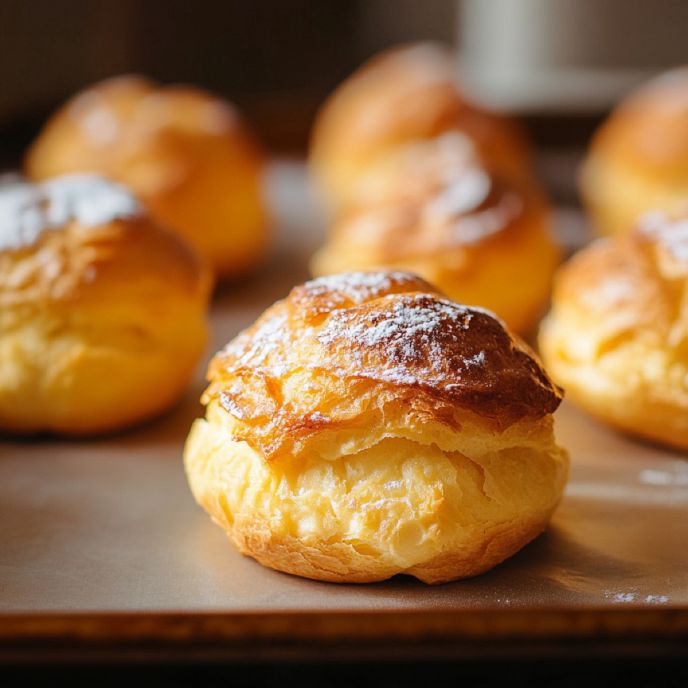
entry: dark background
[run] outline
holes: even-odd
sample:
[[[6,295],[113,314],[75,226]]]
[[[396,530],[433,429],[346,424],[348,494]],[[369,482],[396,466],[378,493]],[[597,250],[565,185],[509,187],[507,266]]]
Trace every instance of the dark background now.
[[[416,688],[423,685],[452,688],[619,688],[684,688],[688,683],[688,664],[676,659],[649,660],[638,658],[597,661],[576,661],[542,657],[528,662],[510,659],[486,661],[468,660],[461,662],[356,663],[307,665],[299,664],[241,664],[233,666],[191,666],[185,665],[161,667],[147,665],[71,667],[67,666],[13,667],[0,672],[0,678],[8,688],[35,686],[42,688],[113,688],[117,686],[145,686],[149,688],[195,686],[218,686],[236,688],[268,687],[337,688]]]
[[[273,151],[304,151],[312,118],[323,98],[363,60],[383,48],[399,42],[429,38],[452,42],[455,31],[456,3],[451,0],[287,0],[32,0],[1,0],[0,5],[0,150],[11,163],[52,109],[77,90],[107,76],[132,72],[141,73],[165,82],[189,82],[217,92],[237,103],[264,141]]]
[[[688,61],[688,4],[683,0],[1,0],[0,5],[0,163],[11,166],[53,108],[82,87],[108,76],[135,71],[166,82],[189,82],[218,92],[238,104],[268,147],[279,153],[304,153],[314,112],[328,93],[364,60],[384,48],[403,42],[430,39],[457,46],[475,87],[502,109],[517,111],[540,146],[582,146],[596,123],[629,86],[666,67]]]

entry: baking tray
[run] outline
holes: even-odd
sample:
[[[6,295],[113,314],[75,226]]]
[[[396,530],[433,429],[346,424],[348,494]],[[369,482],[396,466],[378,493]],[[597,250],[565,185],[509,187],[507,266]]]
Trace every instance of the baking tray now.
[[[271,571],[238,554],[191,498],[182,469],[181,448],[192,419],[202,413],[197,401],[203,387],[202,370],[182,402],[163,418],[133,431],[94,441],[0,440],[0,659],[162,658],[169,660],[343,657],[423,657],[495,654],[647,653],[681,654],[688,640],[688,464],[680,454],[625,438],[590,419],[565,402],[557,415],[558,438],[572,453],[571,483],[548,531],[517,555],[484,576],[431,588],[405,576],[375,585],[339,585],[308,581]],[[214,337],[208,355],[306,276],[306,258],[320,238],[299,165],[280,165],[272,171],[270,190],[283,222],[274,255],[259,275],[219,291],[212,310]]]

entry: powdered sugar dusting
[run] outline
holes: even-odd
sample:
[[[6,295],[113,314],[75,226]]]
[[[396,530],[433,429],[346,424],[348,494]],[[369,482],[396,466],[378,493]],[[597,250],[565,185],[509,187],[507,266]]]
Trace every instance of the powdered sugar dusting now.
[[[407,255],[416,255],[478,243],[508,229],[525,210],[525,203],[518,188],[510,185],[484,168],[461,134],[451,134],[420,142],[414,142],[403,148],[403,152],[385,159],[378,170],[374,165],[368,175],[363,176],[357,189],[356,212],[343,216],[349,240],[368,246],[378,244],[385,253]]]
[[[673,219],[664,212],[652,212],[644,215],[639,219],[638,226],[640,232],[658,242],[676,259],[683,262],[688,262],[688,218]]]
[[[370,351],[382,352],[387,365],[375,371],[376,376],[401,384],[431,383],[442,382],[451,350],[456,348],[462,333],[469,329],[476,312],[452,302],[423,294],[391,295],[380,299],[379,307],[363,312],[353,309],[333,312],[317,338],[325,346],[343,346],[361,363],[360,374],[366,375],[365,364]],[[485,351],[478,351],[464,357],[452,372],[458,373],[471,367],[485,365],[487,361]]]
[[[395,299],[390,307],[384,302],[395,298],[394,296],[384,299],[380,309],[362,315],[356,311],[349,310],[334,314],[318,337],[321,343],[328,344],[336,338],[341,338],[371,347],[395,341],[412,357],[413,343],[418,334],[423,342],[448,319],[462,318],[461,327],[467,330],[472,316],[470,310],[445,300],[429,300],[426,295],[414,295]]]
[[[137,216],[141,211],[141,207],[132,193],[123,186],[96,175],[75,174],[61,177],[45,182],[39,187],[46,204],[46,216],[48,224],[52,226],[59,226],[74,220],[87,227],[93,227],[107,223],[117,219]]]
[[[11,182],[0,186],[0,249],[17,248],[32,244],[37,238],[45,225],[42,210],[38,207],[34,188],[24,183]]]
[[[474,355],[470,357],[465,357],[464,361],[467,367],[474,366],[483,366],[486,362],[486,356],[485,352],[481,350],[481,351]]]
[[[469,168],[459,175],[435,198],[431,201],[425,209],[426,220],[443,222],[452,217],[470,212],[478,208],[486,199],[490,191],[491,185],[490,177],[484,170],[477,168]]]
[[[327,296],[334,302],[341,302],[342,296],[356,305],[387,293],[397,287],[419,283],[421,279],[411,273],[390,271],[373,271],[371,272],[350,272],[321,277],[305,283],[304,289],[312,297]]]
[[[514,194],[506,194],[496,206],[461,217],[456,218],[451,227],[449,238],[452,244],[474,244],[502,231],[508,226],[510,222],[523,211],[523,202]]]
[[[63,226],[72,220],[86,227],[95,227],[118,219],[138,216],[141,212],[141,207],[135,197],[125,187],[95,175],[78,174],[59,177],[37,185],[14,182],[0,186],[0,249],[17,249],[34,244],[45,230]]]
[[[485,189],[486,181],[488,192],[490,183],[489,176],[483,177],[478,154],[473,141],[461,132],[447,132],[434,138],[414,140],[397,152],[397,157],[393,158],[397,171],[402,178],[398,180],[405,184],[413,180],[411,174],[417,174],[419,179],[428,178],[450,185],[460,175],[467,171],[475,173],[472,178],[461,191],[461,206],[466,205],[465,197],[472,198]],[[469,202],[469,208],[474,204]]]
[[[627,275],[615,275],[610,273],[594,292],[590,296],[595,302],[612,303],[619,303],[631,300],[637,295],[636,286],[632,278]]]
[[[273,376],[281,376],[287,373],[299,356],[299,350],[315,341],[329,350],[321,355],[312,365],[336,368],[342,361],[340,352],[354,362],[353,372],[359,376],[381,379],[400,384],[443,384],[448,382],[447,375],[460,375],[489,365],[486,351],[468,346],[467,332],[476,315],[493,317],[485,311],[466,307],[430,294],[414,293],[388,294],[361,306],[333,309],[320,329],[301,325],[297,330],[290,326],[288,311],[282,307],[260,321],[257,327],[244,333],[228,344],[222,355],[232,359],[231,367],[259,369]],[[382,288],[383,280],[370,276],[363,281]],[[357,280],[357,276],[341,275],[336,280],[350,278]]]
[[[343,313],[354,314],[358,312],[354,307],[405,286],[415,290],[430,286],[409,272],[371,272],[345,273],[318,278],[294,289],[286,302],[281,302],[259,320],[255,327],[242,333],[225,347],[221,355],[232,360],[232,368],[251,368],[267,370],[274,375],[282,375],[289,369],[291,357],[296,357],[305,340],[312,339],[315,329],[304,323],[292,328],[289,321],[288,302],[324,313]]]

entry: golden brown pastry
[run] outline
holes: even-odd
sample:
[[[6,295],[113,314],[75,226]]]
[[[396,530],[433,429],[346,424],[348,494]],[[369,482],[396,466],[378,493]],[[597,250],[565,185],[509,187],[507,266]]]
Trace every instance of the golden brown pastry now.
[[[186,469],[194,496],[243,553],[274,569],[311,578],[339,582],[370,582],[404,572],[431,584],[476,575],[506,559],[543,531],[562,493],[567,476],[568,454],[554,443],[552,414],[562,398],[528,348],[513,338],[493,315],[449,301],[422,279],[405,272],[349,273],[315,280],[296,288],[217,354],[210,366],[206,418],[195,422],[185,448]]]
[[[360,175],[374,159],[396,147],[418,139],[433,138],[447,131],[460,131],[474,142],[481,157],[487,166],[519,178],[530,177],[530,154],[524,135],[513,121],[485,110],[470,102],[455,83],[455,65],[452,53],[435,45],[422,43],[389,50],[373,58],[340,85],[327,101],[317,117],[311,141],[310,163],[314,176],[330,208],[341,207],[349,198],[352,186]]]
[[[68,101],[47,123],[30,150],[26,160],[26,171],[29,177],[39,180],[70,172],[92,172],[104,174],[132,188],[161,225],[179,233],[212,265],[221,277],[230,277],[250,270],[262,256],[266,243],[267,216],[261,195],[262,154],[237,112],[231,105],[203,91],[188,87],[161,87],[140,77],[118,77],[93,86]]]
[[[606,234],[616,234],[631,230],[639,216],[648,211],[661,210],[672,212],[682,210],[688,193],[688,66],[664,74],[654,79],[633,93],[616,108],[595,135],[581,173],[581,189],[584,201],[599,232]]]
[[[45,431],[73,435],[91,434],[119,429],[158,414],[178,398],[204,350],[206,335],[205,316],[210,284],[195,255],[177,236],[160,229],[149,219],[131,193],[123,187],[96,176],[70,175],[39,184],[15,183],[0,186],[0,432],[29,433]]]
[[[544,322],[540,336],[540,348],[548,370],[578,404],[603,420],[630,433],[682,448],[688,448],[688,213],[672,216],[657,212],[644,217],[640,225],[631,233],[613,238],[599,240],[583,250],[561,269],[556,282],[551,313]]]
[[[532,329],[547,305],[552,276],[560,258],[560,251],[550,233],[550,214],[545,201],[531,186],[484,170],[475,159],[470,141],[460,134],[452,132],[433,139],[400,146],[373,164],[361,178],[354,198],[335,220],[327,243],[314,257],[311,265],[314,275],[331,274],[349,270],[387,268],[413,271],[437,286],[451,298],[464,303],[484,306],[496,312],[514,330],[523,334]]]

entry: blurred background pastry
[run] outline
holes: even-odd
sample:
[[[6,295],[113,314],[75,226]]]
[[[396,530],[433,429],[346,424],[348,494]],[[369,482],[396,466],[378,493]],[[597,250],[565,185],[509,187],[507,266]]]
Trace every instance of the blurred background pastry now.
[[[552,414],[562,398],[530,350],[512,336],[490,313],[456,305],[414,274],[396,272],[347,273],[318,279],[297,287],[218,353],[209,367],[210,385],[205,394],[206,418],[195,422],[184,450],[187,473],[194,496],[243,553],[274,569],[311,578],[337,582],[371,582],[403,572],[431,584],[477,575],[509,557],[543,531],[562,494],[567,477],[568,455],[554,442]]]
[[[472,141],[479,156],[488,167],[517,178],[529,176],[531,163],[529,148],[524,134],[514,121],[486,110],[471,102],[457,83],[455,57],[452,52],[438,45],[422,43],[392,49],[374,57],[343,82],[326,101],[317,116],[312,133],[309,162],[316,182],[330,208],[339,208],[349,200],[357,181],[375,161],[395,148],[417,140],[430,139],[449,131],[461,132]]]
[[[581,173],[581,194],[596,229],[603,234],[616,234],[631,230],[639,216],[646,212],[660,209],[671,212],[682,211],[688,196],[688,67],[681,67],[660,75],[633,92],[619,104],[595,134]]]
[[[159,224],[176,232],[191,244],[222,278],[234,277],[253,268],[265,252],[268,220],[262,192],[263,154],[236,109],[228,103],[200,89],[180,86],[162,87],[141,77],[127,76],[108,80],[86,89],[71,99],[50,118],[32,145],[25,161],[25,170],[30,179],[41,180],[65,173],[84,172],[104,174],[131,187]]]
[[[685,449],[688,443],[688,197],[683,213],[670,215],[660,211],[643,216],[634,231],[614,238],[599,240],[583,250],[562,268],[555,285],[551,312],[543,324],[540,336],[540,350],[548,369],[576,403],[608,423],[636,435]]]
[[[120,429],[159,414],[179,398],[197,364],[206,343],[206,313],[210,282],[194,253],[177,236],[157,227],[128,189],[102,178],[88,175],[68,175],[40,184],[13,182],[0,186],[0,412],[0,432],[24,433],[49,432],[73,435],[93,434]]]
[[[552,276],[559,260],[560,251],[551,233],[551,217],[548,204],[529,182],[484,168],[470,139],[458,132],[448,132],[435,138],[411,142],[383,154],[362,173],[348,204],[335,219],[326,245],[314,256],[311,266],[315,276],[350,270],[384,268],[410,270],[422,276],[457,302],[490,308],[517,332],[526,333],[535,325],[547,304]]]

